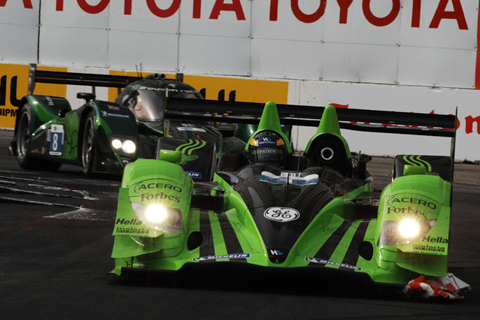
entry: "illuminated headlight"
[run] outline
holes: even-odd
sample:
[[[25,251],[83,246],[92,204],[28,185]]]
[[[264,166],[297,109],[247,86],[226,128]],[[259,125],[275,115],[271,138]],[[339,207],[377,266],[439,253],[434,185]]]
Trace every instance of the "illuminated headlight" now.
[[[161,204],[155,203],[144,204],[140,203],[132,202],[132,207],[139,219],[147,226],[156,230],[163,231],[169,233],[177,233],[182,231],[183,227],[183,220],[181,212],[179,209],[169,208],[166,207]]]
[[[420,233],[421,229],[421,227],[419,221],[415,219],[409,218],[402,220],[398,222],[398,232],[401,237],[408,240],[417,238]]]
[[[112,147],[116,150],[122,149],[121,150],[125,153],[130,154],[135,153],[136,149],[136,147],[135,143],[131,140],[126,140],[122,141],[121,139],[115,138],[113,138],[111,143]]]
[[[396,221],[388,221],[384,222],[380,235],[379,242],[384,245],[391,246],[406,244],[410,243],[419,239],[430,231],[434,224],[436,220],[420,220],[413,218],[407,218]]]
[[[113,139],[112,142],[112,147],[115,149],[120,149],[122,146],[122,141],[119,139]]]
[[[130,140],[125,140],[122,145],[122,150],[126,153],[130,153],[128,154],[135,153],[136,149],[136,146],[134,142]]]

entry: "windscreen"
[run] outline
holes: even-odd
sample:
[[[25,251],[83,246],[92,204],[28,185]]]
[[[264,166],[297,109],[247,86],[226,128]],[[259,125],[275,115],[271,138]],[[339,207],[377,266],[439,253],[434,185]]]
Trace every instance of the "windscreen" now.
[[[164,112],[165,88],[151,88],[143,87],[138,90],[138,94],[136,97],[136,102],[132,109],[138,119],[144,121],[162,121]],[[168,88],[168,96],[170,97],[192,99],[202,99],[201,95],[196,91],[192,90],[182,90],[172,89]]]

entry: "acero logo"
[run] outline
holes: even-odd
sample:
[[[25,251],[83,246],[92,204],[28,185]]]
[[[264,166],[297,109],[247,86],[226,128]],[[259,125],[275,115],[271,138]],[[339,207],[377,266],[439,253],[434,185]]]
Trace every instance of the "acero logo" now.
[[[179,193],[182,192],[182,188],[172,184],[161,182],[154,180],[147,181],[149,180],[138,183],[134,187],[134,192],[137,193],[149,191],[149,190],[154,189],[172,190]]]
[[[270,220],[283,223],[288,222],[290,222],[296,220],[300,217],[300,212],[295,209],[291,208],[279,207],[271,207],[264,211],[264,217]]]
[[[394,205],[403,203],[406,204],[414,204],[428,208],[433,210],[437,208],[437,205],[433,202],[427,201],[422,199],[411,197],[405,196],[407,197],[399,197],[395,196],[393,197],[387,201],[388,205]]]

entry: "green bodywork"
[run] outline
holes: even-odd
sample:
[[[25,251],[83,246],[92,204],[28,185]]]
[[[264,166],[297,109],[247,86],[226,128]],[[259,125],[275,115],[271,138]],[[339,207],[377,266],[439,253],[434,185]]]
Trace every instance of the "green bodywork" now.
[[[313,142],[315,138],[324,134],[330,134],[340,139],[345,147],[346,154],[349,159],[351,158],[350,150],[347,142],[341,134],[335,107],[329,104],[324,110],[322,116],[322,120],[318,128],[316,133],[310,140],[305,149],[305,152],[308,153]]]
[[[410,164],[405,168],[404,175],[395,179],[382,192],[377,207],[371,197],[372,187],[370,178],[352,183],[350,188],[340,192],[319,211],[297,238],[284,261],[280,263],[269,258],[267,247],[257,224],[242,196],[222,175],[216,174],[212,182],[196,186],[178,163],[181,156],[166,153],[162,160],[150,160],[140,159],[126,166],[119,194],[117,215],[113,234],[115,238],[112,256],[115,260],[114,274],[120,276],[132,269],[141,270],[179,270],[186,264],[211,263],[234,263],[275,268],[328,268],[366,274],[376,283],[405,284],[418,275],[442,276],[446,274],[448,251],[451,183],[442,179],[422,163]],[[131,204],[135,202],[146,204],[161,204],[181,211],[183,223],[181,230],[175,233],[159,231],[142,222]],[[427,225],[418,235],[408,240],[397,241],[387,227],[401,222],[410,217],[422,225]],[[349,156],[348,145],[341,135],[334,107],[329,107],[325,110],[316,135],[327,133],[339,137],[344,143]],[[271,130],[280,131],[274,103],[267,103],[258,130]],[[371,207],[377,213],[373,216],[362,215],[359,205]],[[202,240],[192,245],[199,234]],[[202,205],[198,205],[197,197],[201,197]]]
[[[81,150],[85,120],[91,111],[95,116],[95,130],[97,134],[96,146],[100,159],[107,168],[99,169],[109,171],[108,167],[118,167],[118,170],[123,170],[124,163],[134,160],[134,158],[120,154],[111,147],[112,136],[128,138],[136,142],[137,138],[137,126],[134,117],[129,110],[105,101],[89,101],[78,109],[72,110],[67,100],[60,97],[56,97],[33,95],[26,95],[21,104],[30,109],[30,128],[31,134],[28,153],[35,157],[42,157],[54,161],[75,164],[81,164]],[[54,126],[60,126],[64,132],[63,139],[59,142],[62,146],[62,152],[56,155],[50,152],[50,132]]]

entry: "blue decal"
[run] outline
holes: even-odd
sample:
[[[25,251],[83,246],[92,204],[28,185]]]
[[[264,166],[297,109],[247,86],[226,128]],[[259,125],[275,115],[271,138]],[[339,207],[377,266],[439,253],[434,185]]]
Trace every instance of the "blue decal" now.
[[[200,179],[202,178],[202,174],[203,173],[199,172],[186,171],[186,174],[190,176],[193,179]]]

